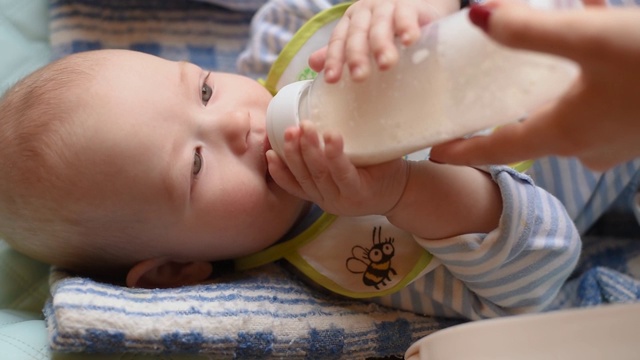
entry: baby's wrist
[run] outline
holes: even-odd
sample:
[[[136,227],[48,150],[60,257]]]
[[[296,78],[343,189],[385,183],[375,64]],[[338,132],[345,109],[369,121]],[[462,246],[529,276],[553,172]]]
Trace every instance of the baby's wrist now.
[[[412,170],[411,162],[404,159],[402,159],[402,165],[404,170],[399,173],[405,175],[403,179],[400,183],[400,188],[401,190],[397,196],[395,201],[394,201],[392,206],[389,207],[387,211],[386,211],[381,214],[387,217],[392,216],[394,212],[399,206],[403,198],[408,185],[411,174],[411,168]]]

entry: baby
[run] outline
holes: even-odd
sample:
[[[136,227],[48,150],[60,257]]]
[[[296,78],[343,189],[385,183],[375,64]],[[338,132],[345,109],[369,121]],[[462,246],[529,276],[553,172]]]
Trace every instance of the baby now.
[[[0,104],[0,233],[16,250],[41,261],[91,275],[115,278],[135,287],[173,287],[204,282],[212,276],[214,261],[250,257],[302,237],[320,245],[334,238],[334,245],[311,248],[298,257],[315,268],[314,281],[336,292],[426,314],[474,319],[541,310],[550,302],[573,269],[580,251],[580,236],[560,203],[525,176],[501,165],[485,170],[401,159],[365,168],[355,168],[343,154],[340,134],[323,133],[325,148],[320,148],[317,132],[309,122],[287,130],[284,160],[271,151],[265,129],[265,114],[271,96],[258,82],[238,75],[210,72],[187,62],[172,62],[146,54],[124,50],[102,50],[71,55],[38,70],[7,91]]]

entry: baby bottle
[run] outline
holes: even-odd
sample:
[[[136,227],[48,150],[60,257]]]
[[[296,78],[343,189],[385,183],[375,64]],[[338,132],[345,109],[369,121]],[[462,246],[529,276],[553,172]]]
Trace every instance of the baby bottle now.
[[[385,71],[374,69],[367,80],[358,83],[352,82],[346,73],[337,84],[326,84],[321,72],[316,79],[297,82],[285,86],[276,94],[267,111],[267,131],[272,148],[282,156],[284,130],[304,119],[314,122],[321,133],[330,129],[343,135],[345,152],[355,165],[368,165],[388,161],[442,142],[521,119],[529,112],[557,97],[566,91],[578,73],[578,67],[571,61],[551,55],[507,48],[491,40],[468,20],[468,8],[428,25],[422,29],[421,38],[413,45],[400,49],[400,60],[392,69]],[[531,0],[533,6],[551,8],[580,6],[578,0]]]

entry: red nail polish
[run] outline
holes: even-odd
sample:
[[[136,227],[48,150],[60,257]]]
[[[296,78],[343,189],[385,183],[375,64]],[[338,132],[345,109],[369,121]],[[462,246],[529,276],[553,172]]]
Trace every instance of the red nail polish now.
[[[471,22],[486,32],[488,29],[488,24],[491,13],[493,9],[491,7],[483,5],[474,5],[470,7],[469,13],[469,17]]]

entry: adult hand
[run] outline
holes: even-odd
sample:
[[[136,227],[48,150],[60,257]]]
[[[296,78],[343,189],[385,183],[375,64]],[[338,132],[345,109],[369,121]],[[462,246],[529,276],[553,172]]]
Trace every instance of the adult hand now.
[[[576,81],[562,97],[531,114],[525,121],[501,127],[488,136],[480,136],[465,140],[457,140],[434,147],[431,153],[432,159],[443,163],[474,165],[513,162],[547,155],[576,156],[587,166],[595,170],[604,170],[616,164],[640,156],[640,36],[640,8],[604,8],[601,0],[593,1],[583,10],[549,11],[534,10],[522,4],[503,1],[472,8],[470,15],[473,22],[485,30],[490,37],[507,46],[549,53],[572,59],[579,64],[581,71]]]

